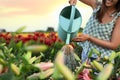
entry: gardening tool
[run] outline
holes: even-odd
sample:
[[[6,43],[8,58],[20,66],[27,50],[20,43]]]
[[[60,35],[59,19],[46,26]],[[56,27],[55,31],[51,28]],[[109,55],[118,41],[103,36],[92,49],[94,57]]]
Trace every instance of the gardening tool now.
[[[67,44],[69,44],[72,38],[75,37],[78,32],[82,22],[82,18],[80,13],[78,9],[74,7],[76,6],[75,5],[71,5],[69,6],[68,6],[64,8],[63,9],[60,14],[59,17],[59,23],[58,32],[58,36]]]

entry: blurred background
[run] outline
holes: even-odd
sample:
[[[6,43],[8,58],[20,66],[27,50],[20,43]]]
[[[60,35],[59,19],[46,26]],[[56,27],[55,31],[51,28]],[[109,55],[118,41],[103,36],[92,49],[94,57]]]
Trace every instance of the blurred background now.
[[[59,19],[59,15],[61,11],[64,7],[69,5],[68,0],[0,0],[0,31],[13,32],[17,30],[19,28],[23,26],[26,26],[26,30],[25,28],[24,32],[28,32],[41,31],[45,31],[49,29],[51,29],[55,31],[57,31]],[[80,2],[78,2],[76,6],[76,7],[80,12],[82,16],[82,23],[81,28],[84,28],[86,23],[90,16],[92,12],[92,9],[88,6]]]

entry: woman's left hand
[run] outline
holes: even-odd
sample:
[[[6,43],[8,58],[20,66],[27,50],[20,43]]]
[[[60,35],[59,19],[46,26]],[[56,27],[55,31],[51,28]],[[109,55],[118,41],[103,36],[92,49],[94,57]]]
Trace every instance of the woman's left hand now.
[[[72,5],[76,5],[77,1],[78,0],[69,0],[69,4]]]
[[[90,39],[90,36],[87,34],[80,34],[80,35],[72,39],[72,41],[79,42],[83,42]]]

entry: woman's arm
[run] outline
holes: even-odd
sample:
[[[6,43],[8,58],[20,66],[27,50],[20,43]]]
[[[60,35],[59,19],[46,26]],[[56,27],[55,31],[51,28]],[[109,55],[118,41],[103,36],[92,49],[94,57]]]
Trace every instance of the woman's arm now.
[[[120,46],[120,16],[116,22],[114,29],[112,33],[112,36],[110,41],[103,40],[96,38],[92,36],[90,36],[87,34],[82,34],[79,36],[74,38],[73,41],[78,41],[83,42],[87,40],[88,40],[96,44],[97,45],[107,48],[115,50],[116,49]]]
[[[97,1],[99,0],[79,0],[80,1],[87,5],[92,7],[94,10],[97,6]],[[77,0],[69,0],[69,3],[72,5],[76,5],[77,1]]]
[[[95,43],[96,44],[104,47],[109,48],[114,50],[118,48],[120,44],[120,17],[119,17],[115,24],[114,31],[113,29],[111,40],[110,41],[106,41],[102,40],[92,37],[89,38],[90,41]]]
[[[99,0],[78,0],[80,1],[87,5],[92,7],[94,10],[97,6],[97,1]]]
[[[119,17],[116,22],[112,35],[111,39],[110,43],[111,41],[111,47],[114,49],[118,48],[119,45],[120,47],[120,17]]]

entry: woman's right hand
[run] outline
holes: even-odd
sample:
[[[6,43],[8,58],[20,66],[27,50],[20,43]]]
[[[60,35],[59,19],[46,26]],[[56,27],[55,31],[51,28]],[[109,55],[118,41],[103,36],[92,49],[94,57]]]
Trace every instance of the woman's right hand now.
[[[76,5],[77,1],[78,0],[69,0],[69,4],[72,5]]]
[[[81,34],[78,36],[73,38],[72,41],[79,42],[83,42],[90,39],[91,36],[87,35],[89,34]]]

